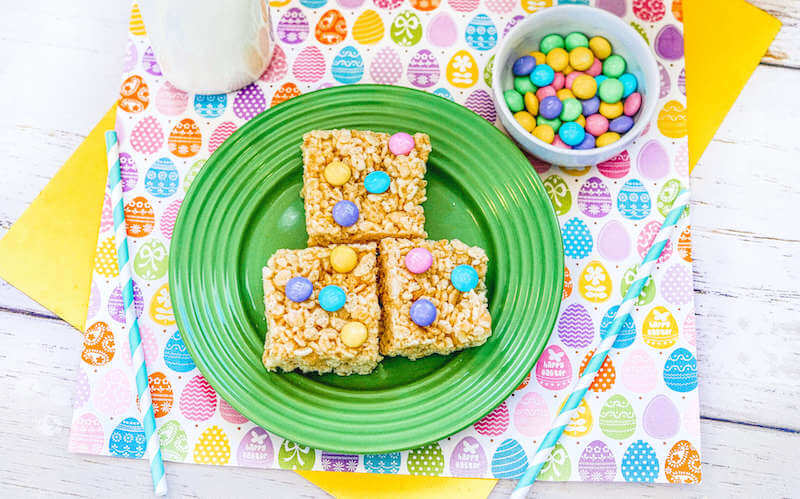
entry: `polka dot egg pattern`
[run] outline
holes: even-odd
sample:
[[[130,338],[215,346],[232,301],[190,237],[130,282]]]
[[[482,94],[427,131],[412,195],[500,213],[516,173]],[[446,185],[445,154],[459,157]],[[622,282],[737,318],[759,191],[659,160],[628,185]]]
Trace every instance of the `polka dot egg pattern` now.
[[[237,92],[234,98],[233,105],[233,111],[235,116],[241,119],[248,120],[254,117],[262,111],[266,109],[266,99],[259,85],[253,83],[242,89]]]
[[[403,72],[402,63],[396,51],[390,47],[384,47],[375,56],[370,65],[369,74],[371,79],[376,83],[389,85],[397,83],[401,77]]]
[[[659,470],[659,462],[656,454],[651,445],[643,440],[637,440],[628,446],[621,462],[621,471],[625,480],[629,482],[654,482],[658,476]]]
[[[641,230],[637,239],[637,252],[642,259],[646,255],[659,232],[661,225],[660,221],[653,220],[647,223]],[[672,251],[672,244],[671,240],[668,240],[657,261],[657,263],[664,263],[671,257]]]
[[[118,267],[116,247],[113,235],[102,240],[96,249],[94,264],[94,271],[100,275],[108,278],[118,276]]]
[[[194,447],[193,458],[194,462],[200,464],[223,465],[227,464],[230,459],[231,452],[229,439],[224,430],[218,426],[212,425],[203,431]]]
[[[595,392],[604,392],[610,390],[614,385],[616,381],[616,371],[611,356],[607,356],[604,361],[594,380],[588,390]],[[583,360],[579,369],[579,377],[583,374],[584,370],[588,364],[595,350],[591,349],[586,355]]]
[[[565,223],[562,230],[563,243],[565,256],[572,258],[579,259],[585,258],[591,253],[593,246],[593,240],[590,232],[585,222],[579,218],[572,218]]]
[[[164,140],[164,133],[157,119],[152,116],[147,116],[137,123],[131,132],[130,143],[134,150],[144,155],[148,155],[153,154],[161,148]]]
[[[674,264],[666,270],[663,277],[660,281],[662,294],[665,300],[671,304],[678,306],[687,303],[692,299],[693,289],[693,284],[691,271],[687,266],[679,264]]]
[[[441,446],[435,442],[411,450],[408,455],[408,460],[407,465],[408,471],[411,475],[434,476],[440,476],[444,470],[445,462],[443,452]]]

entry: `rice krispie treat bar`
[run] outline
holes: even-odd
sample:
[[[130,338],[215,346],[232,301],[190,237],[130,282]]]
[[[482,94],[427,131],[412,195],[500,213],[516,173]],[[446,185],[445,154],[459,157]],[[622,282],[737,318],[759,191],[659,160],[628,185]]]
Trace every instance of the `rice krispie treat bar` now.
[[[305,204],[306,224],[309,245],[324,245],[333,243],[376,241],[386,237],[425,238],[423,204],[426,199],[426,164],[431,148],[429,136],[420,132],[412,136],[404,133],[389,134],[357,130],[316,130],[304,134],[303,147],[304,171],[302,195]]]
[[[268,328],[262,361],[268,370],[282,369],[288,371],[299,369],[304,372],[326,373],[332,371],[339,375],[366,374],[372,371],[381,359],[378,349],[380,310],[377,291],[376,243],[322,247],[315,247],[297,250],[279,249],[269,260],[263,271],[264,298]]]
[[[468,246],[458,240],[427,241],[389,238],[379,242],[380,292],[383,309],[383,332],[380,342],[380,352],[387,356],[404,356],[413,360],[435,353],[444,355],[458,350],[483,344],[491,334],[491,321],[486,294],[485,278],[488,260],[483,248]]]

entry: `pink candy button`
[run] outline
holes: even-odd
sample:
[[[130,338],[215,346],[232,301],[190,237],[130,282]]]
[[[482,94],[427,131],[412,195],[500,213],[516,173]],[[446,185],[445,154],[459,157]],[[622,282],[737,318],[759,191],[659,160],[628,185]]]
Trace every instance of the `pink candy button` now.
[[[574,81],[578,76],[585,74],[584,72],[578,71],[573,71],[573,72],[566,76],[566,78],[565,85],[567,89],[571,89]]]
[[[431,267],[433,258],[431,253],[426,249],[421,247],[417,247],[408,252],[405,258],[405,265],[409,271],[415,274],[420,274],[426,272]]]
[[[409,133],[399,132],[391,136],[389,139],[388,145],[391,152],[395,155],[407,155],[415,148],[415,140]]]
[[[559,148],[567,149],[571,149],[573,148],[562,141],[558,134],[556,134],[552,143],[552,145]]]
[[[586,118],[585,130],[595,137],[597,137],[607,132],[609,127],[609,120],[600,114],[593,114]]]
[[[565,77],[563,73],[561,72],[556,72],[554,76],[554,80],[551,84],[556,91],[563,89],[565,85]]]
[[[549,86],[542,87],[537,90],[536,96],[540,103],[545,98],[551,96],[556,96],[556,91],[552,85],[547,85]]]
[[[591,75],[589,76],[595,77],[601,74],[602,70],[602,62],[597,58],[595,58],[594,61],[588,70],[586,70],[586,74]]]
[[[626,116],[634,116],[639,110],[641,106],[642,102],[642,97],[640,93],[634,92],[627,97],[624,101],[623,107],[623,111]]]

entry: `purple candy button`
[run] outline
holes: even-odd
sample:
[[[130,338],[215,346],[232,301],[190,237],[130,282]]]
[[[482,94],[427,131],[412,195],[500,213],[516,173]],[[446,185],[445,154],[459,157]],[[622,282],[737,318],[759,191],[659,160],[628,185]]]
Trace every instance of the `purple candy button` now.
[[[541,117],[548,119],[552,119],[557,118],[560,114],[562,110],[563,105],[561,101],[558,97],[554,96],[549,96],[542,100],[540,104],[539,113]]]
[[[527,55],[519,58],[514,62],[512,67],[512,71],[515,76],[526,76],[530,74],[533,70],[536,65],[536,61],[535,58],[529,55]]]
[[[433,323],[437,315],[437,311],[435,305],[430,301],[421,297],[410,306],[410,316],[412,321],[420,327],[426,327]]]
[[[592,98],[581,101],[582,107],[582,114],[586,117],[590,116],[599,112],[600,100],[597,96],[592,97]]]
[[[595,148],[595,137],[590,134],[591,133],[586,133],[582,142],[574,147],[574,149],[581,150],[586,150]]]
[[[393,155],[407,155],[415,148],[415,142],[413,136],[407,133],[401,132],[397,132],[389,138],[388,146]]]
[[[309,279],[302,277],[292,277],[287,283],[285,287],[285,293],[288,299],[295,302],[302,302],[308,299],[311,295],[313,291],[313,285]]]
[[[616,118],[612,120],[609,124],[609,130],[621,134],[625,133],[633,127],[634,121],[631,117],[623,115]]]
[[[343,200],[336,203],[333,208],[332,213],[335,222],[341,226],[345,227],[349,227],[355,224],[359,217],[359,209],[352,201]]]

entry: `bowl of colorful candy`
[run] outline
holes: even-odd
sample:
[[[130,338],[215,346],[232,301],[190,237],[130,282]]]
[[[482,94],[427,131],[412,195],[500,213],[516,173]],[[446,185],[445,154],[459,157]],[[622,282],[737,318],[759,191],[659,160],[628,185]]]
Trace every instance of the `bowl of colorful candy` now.
[[[511,31],[500,44],[494,60],[493,89],[501,123],[521,147],[543,161],[561,166],[578,167],[595,164],[610,159],[628,147],[633,140],[641,134],[655,113],[660,83],[655,59],[643,37],[618,17],[606,11],[586,6],[570,5],[544,9],[526,18]]]

